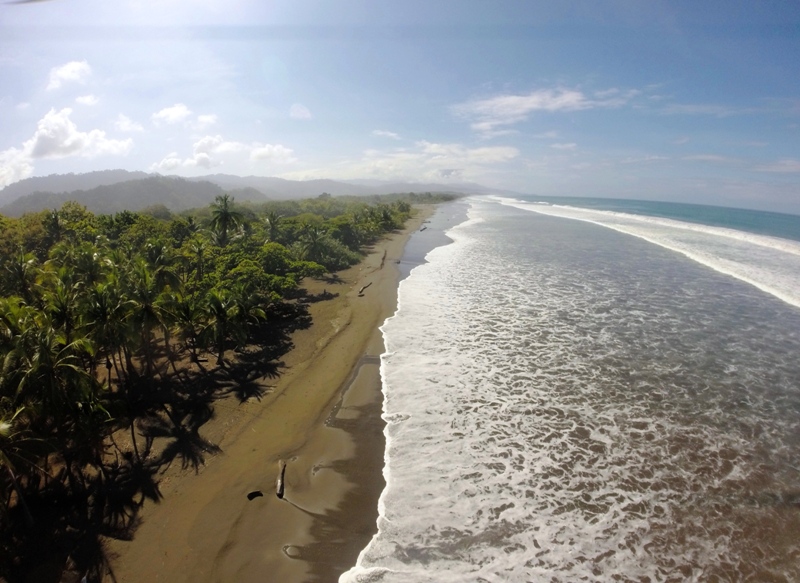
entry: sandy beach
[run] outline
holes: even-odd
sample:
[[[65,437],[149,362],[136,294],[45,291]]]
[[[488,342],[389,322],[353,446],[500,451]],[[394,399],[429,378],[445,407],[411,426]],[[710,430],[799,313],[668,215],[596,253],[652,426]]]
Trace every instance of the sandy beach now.
[[[384,447],[379,361],[384,346],[378,326],[395,311],[399,274],[397,266],[408,238],[433,211],[433,207],[420,207],[405,229],[381,241],[359,265],[338,274],[342,282],[303,281],[309,292],[338,294],[336,298],[311,304],[312,327],[293,333],[294,348],[284,359],[285,368],[278,379],[263,379],[268,390],[263,397],[240,404],[234,397],[216,402],[216,417],[202,428],[202,436],[222,450],[208,457],[197,473],[173,466],[161,478],[160,487],[163,498],[159,504],[146,503],[132,541],[108,541],[113,577],[120,582],[159,581],[279,582],[336,581],[340,573],[351,567],[376,530],[377,502],[384,485],[382,474]],[[284,500],[276,497],[276,482],[282,462],[286,463]]]

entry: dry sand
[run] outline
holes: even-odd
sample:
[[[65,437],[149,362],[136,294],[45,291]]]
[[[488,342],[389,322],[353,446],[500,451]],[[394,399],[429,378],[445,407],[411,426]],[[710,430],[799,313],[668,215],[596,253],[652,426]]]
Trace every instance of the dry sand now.
[[[408,237],[434,209],[423,206],[403,231],[381,241],[361,264],[339,274],[343,283],[303,282],[311,293],[336,292],[340,297],[312,304],[313,327],[293,334],[294,348],[285,358],[286,369],[260,401],[254,399],[241,405],[233,397],[216,404],[217,417],[201,429],[202,436],[219,446],[223,452],[208,458],[197,474],[174,467],[163,475],[160,486],[164,499],[158,504],[147,503],[141,511],[142,522],[131,542],[110,541],[108,545],[114,577],[121,582],[264,582],[337,581],[340,573],[351,567],[376,530],[377,502],[384,485],[382,474],[384,447],[379,361],[384,346],[378,326],[395,311],[398,277],[397,265]],[[282,461],[286,462],[284,500],[276,497],[276,481]],[[264,495],[249,500],[247,494],[261,491]],[[362,297],[357,291],[369,284]]]

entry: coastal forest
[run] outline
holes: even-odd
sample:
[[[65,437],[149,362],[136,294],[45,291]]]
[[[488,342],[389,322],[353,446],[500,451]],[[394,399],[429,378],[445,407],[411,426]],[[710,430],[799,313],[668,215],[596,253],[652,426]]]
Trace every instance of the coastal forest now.
[[[311,325],[307,306],[332,294],[309,295],[302,286],[305,278],[337,279],[336,272],[359,262],[368,246],[406,222],[415,202],[436,202],[442,198],[431,194],[347,199],[326,195],[306,200],[241,205],[225,193],[207,207],[174,214],[161,204],[136,212],[94,214],[76,202],[66,202],[60,209],[27,214],[17,219],[0,217],[0,580],[59,580],[64,569],[93,580],[104,570],[103,538],[132,536],[138,509],[147,500],[159,500],[158,470],[174,462],[195,470],[216,447],[202,438],[198,430],[214,413],[214,401],[233,392],[242,402],[262,391],[255,379],[280,375],[280,357],[291,348],[291,332]],[[169,437],[169,445],[159,452],[151,450],[155,437]]]

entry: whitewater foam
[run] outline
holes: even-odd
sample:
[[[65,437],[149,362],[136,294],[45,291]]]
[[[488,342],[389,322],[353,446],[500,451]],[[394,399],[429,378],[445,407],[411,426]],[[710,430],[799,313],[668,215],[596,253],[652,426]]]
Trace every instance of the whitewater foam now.
[[[656,246],[609,231],[481,201],[471,201],[470,220],[447,232],[455,243],[434,249],[400,286],[397,313],[382,326],[387,350],[382,358],[387,486],[380,499],[378,533],[342,581],[642,581],[799,577],[798,514],[782,494],[798,486],[800,415],[798,312]]]

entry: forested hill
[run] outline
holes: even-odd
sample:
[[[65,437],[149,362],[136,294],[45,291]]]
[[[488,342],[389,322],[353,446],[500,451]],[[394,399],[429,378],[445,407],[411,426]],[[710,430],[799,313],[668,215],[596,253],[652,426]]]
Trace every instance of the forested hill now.
[[[99,214],[113,214],[124,210],[137,211],[156,205],[164,205],[172,211],[177,211],[205,206],[214,201],[216,197],[223,194],[223,190],[220,186],[207,182],[191,182],[180,178],[157,176],[150,176],[145,178],[96,187],[91,189],[57,193],[49,192],[36,192],[20,198],[0,209],[0,213],[9,216],[20,216],[26,213],[58,208],[68,201],[75,201],[86,207],[91,212]],[[239,200],[263,198],[256,190],[247,192],[232,192]]]
[[[139,171],[128,171],[119,169],[76,174],[52,174],[48,176],[27,178],[11,184],[0,190],[0,205],[6,205],[21,197],[37,192],[58,193],[93,189],[99,186],[109,185],[127,181],[145,178],[152,175]]]
[[[379,189],[327,179],[304,180],[299,181],[273,177],[247,176],[243,177],[224,174],[215,174],[194,178],[187,179],[193,181],[208,181],[218,185],[227,191],[245,188],[255,189],[270,199],[282,200],[312,198],[324,193],[328,193],[334,196],[352,195],[359,196],[374,194],[389,194]],[[400,191],[409,191],[408,186]],[[412,188],[409,190],[420,190]],[[394,190],[390,192],[399,192]]]
[[[269,177],[216,174],[190,178],[114,170],[108,170],[81,174],[70,174],[28,178],[8,186],[0,191],[0,214],[17,217],[26,213],[59,208],[67,201],[76,201],[95,214],[112,214],[123,210],[139,211],[155,205],[162,205],[175,212],[208,205],[223,192],[235,197],[237,201],[294,200],[317,197],[324,193],[334,196],[350,195],[355,196],[378,195],[408,192],[446,192],[468,194],[491,192],[478,184],[459,184],[413,183],[378,181],[355,181],[351,183],[322,179],[300,181]]]

